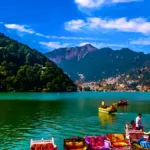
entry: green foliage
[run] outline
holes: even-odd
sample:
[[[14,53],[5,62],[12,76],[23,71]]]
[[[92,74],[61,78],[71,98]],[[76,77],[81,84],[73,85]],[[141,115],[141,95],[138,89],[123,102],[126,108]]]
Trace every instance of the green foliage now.
[[[115,90],[115,85],[111,84],[107,84],[104,88],[104,89],[112,91]]]
[[[91,91],[90,87],[84,87],[84,91]]]
[[[76,87],[66,74],[52,62],[45,57],[44,55],[37,51],[33,49],[31,49],[27,46],[17,42],[17,41],[11,39],[0,33],[0,91],[42,91],[59,92],[68,91],[75,91]]]

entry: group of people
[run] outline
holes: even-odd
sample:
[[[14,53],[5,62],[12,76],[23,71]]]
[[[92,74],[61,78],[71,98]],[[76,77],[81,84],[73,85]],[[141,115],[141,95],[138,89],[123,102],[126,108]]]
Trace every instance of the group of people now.
[[[142,119],[142,114],[140,113],[139,112],[138,116],[137,116],[135,121],[133,120],[132,119],[130,129],[135,130],[142,130],[143,132],[144,128],[142,124],[142,120],[141,117]]]

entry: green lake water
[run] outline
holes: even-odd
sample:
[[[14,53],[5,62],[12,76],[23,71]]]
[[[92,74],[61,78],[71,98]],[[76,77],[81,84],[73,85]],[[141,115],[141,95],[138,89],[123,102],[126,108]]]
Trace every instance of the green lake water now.
[[[78,92],[76,93],[0,93],[0,150],[29,150],[30,143],[30,139],[42,139],[40,138],[49,139],[54,136],[56,145],[58,146],[58,150],[63,150],[63,139],[74,136],[97,135],[109,133],[117,133],[124,132],[124,127],[125,123],[130,121],[136,118],[138,112],[143,114],[142,120],[146,131],[150,131],[150,93],[122,93],[112,92],[108,93],[100,92]],[[98,114],[98,109],[103,99],[107,105],[111,104],[112,102],[116,102],[121,99],[126,99],[130,102],[128,107],[122,107],[118,108],[118,113],[114,115]]]

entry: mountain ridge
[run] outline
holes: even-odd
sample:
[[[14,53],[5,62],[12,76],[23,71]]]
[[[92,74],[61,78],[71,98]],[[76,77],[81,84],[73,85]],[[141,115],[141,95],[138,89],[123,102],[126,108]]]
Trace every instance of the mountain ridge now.
[[[66,59],[67,60],[68,60],[74,57],[78,56],[78,60],[82,59],[83,57],[84,56],[91,52],[98,50],[116,51],[133,52],[140,53],[144,54],[144,52],[137,52],[133,50],[132,50],[129,48],[125,47],[117,50],[113,50],[113,49],[109,47],[105,47],[101,48],[100,49],[95,47],[91,44],[86,44],[82,46],[68,47],[61,48],[55,49],[49,52],[46,52],[45,55],[51,60],[57,64]],[[68,53],[67,52],[65,57],[63,56],[58,55],[63,51],[75,51],[77,49],[82,49],[77,51],[79,52],[74,55],[73,56],[72,54],[70,58],[68,54],[67,56]],[[82,52],[84,52],[82,50],[83,48],[85,53],[82,53],[81,56],[81,57],[77,55],[80,54]],[[91,50],[85,51],[88,47],[92,49],[89,49]],[[148,52],[146,55],[149,54]],[[62,55],[64,55],[63,52]],[[60,57],[60,61],[59,59]]]
[[[103,48],[99,49],[94,47],[94,48],[89,51],[87,47],[87,45],[80,47],[71,48],[71,52],[75,51],[75,55],[70,55],[73,57],[66,58],[66,52],[68,48],[63,48],[63,52],[61,51],[62,49],[61,48],[57,50],[59,52],[55,53],[57,51],[55,50],[49,53],[45,54],[49,59],[53,61],[61,68],[70,75],[70,76],[74,81],[79,80],[80,80],[80,76],[84,77],[84,80],[82,77],[83,80],[88,81],[98,80],[103,78],[107,78],[113,76],[124,73],[126,73],[131,70],[138,67],[141,67],[146,63],[150,61],[150,54],[145,54],[142,52],[137,52],[132,50],[128,48],[123,48],[119,50],[114,50],[108,47]],[[81,57],[78,59],[80,55],[80,52],[83,52]],[[63,58],[64,59],[59,59],[59,58]],[[92,47],[92,45],[89,46]]]
[[[84,46],[80,46],[79,48],[79,46],[73,47],[67,48],[69,47],[56,49],[50,52],[45,53],[46,56],[50,58],[49,59],[56,63],[59,63],[64,60],[68,60],[77,56],[78,60],[79,60],[84,57],[84,56],[90,52],[97,50],[98,50],[98,49],[90,44],[85,44]],[[60,54],[63,54],[63,56],[61,55],[60,57]],[[53,54],[54,52],[54,56]]]

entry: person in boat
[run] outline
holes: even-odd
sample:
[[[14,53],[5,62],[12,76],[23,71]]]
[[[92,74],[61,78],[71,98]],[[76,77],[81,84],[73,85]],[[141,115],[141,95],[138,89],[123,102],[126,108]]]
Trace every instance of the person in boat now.
[[[107,106],[106,106],[104,101],[102,101],[101,106],[101,108],[107,108]]]
[[[142,114],[140,112],[136,118],[136,130],[142,130],[143,131],[142,119],[140,118],[142,118]]]
[[[131,123],[131,125],[130,129],[135,130],[136,130],[136,124],[134,120],[132,120]]]
[[[111,106],[111,110],[113,111],[117,111],[116,110],[115,104],[112,104]]]

